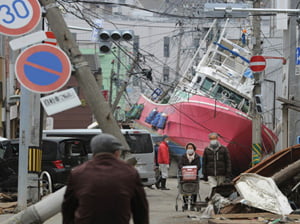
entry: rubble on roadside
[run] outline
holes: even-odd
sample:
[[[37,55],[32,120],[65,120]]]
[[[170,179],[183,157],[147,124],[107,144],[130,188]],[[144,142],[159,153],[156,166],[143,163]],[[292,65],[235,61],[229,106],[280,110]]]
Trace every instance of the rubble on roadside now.
[[[201,214],[193,217],[194,221],[196,218],[200,221],[206,219],[209,224],[236,224],[251,223],[249,224],[264,223],[272,224],[279,223],[300,223],[300,145],[296,145],[276,153],[264,161],[258,164],[236,178],[229,185],[228,183],[215,187],[213,190],[207,207],[202,210]]]
[[[0,214],[13,213],[17,205],[17,194],[15,193],[0,193]]]

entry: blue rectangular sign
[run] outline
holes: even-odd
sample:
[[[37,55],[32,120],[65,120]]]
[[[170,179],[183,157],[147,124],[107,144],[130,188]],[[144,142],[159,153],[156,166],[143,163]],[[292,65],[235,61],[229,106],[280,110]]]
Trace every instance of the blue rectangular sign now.
[[[296,65],[300,65],[300,47],[297,47],[296,50]]]

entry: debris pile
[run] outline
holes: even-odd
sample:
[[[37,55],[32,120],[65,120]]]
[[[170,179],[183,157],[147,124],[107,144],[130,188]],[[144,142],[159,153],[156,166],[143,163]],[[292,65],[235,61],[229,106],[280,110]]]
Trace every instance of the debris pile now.
[[[281,151],[275,154],[253,167],[234,179],[232,183],[218,186],[213,189],[208,205],[199,217],[199,219],[208,219],[208,223],[215,224],[254,223],[300,223],[300,144]]]
[[[9,194],[0,193],[0,214],[13,213],[17,205],[17,193]]]

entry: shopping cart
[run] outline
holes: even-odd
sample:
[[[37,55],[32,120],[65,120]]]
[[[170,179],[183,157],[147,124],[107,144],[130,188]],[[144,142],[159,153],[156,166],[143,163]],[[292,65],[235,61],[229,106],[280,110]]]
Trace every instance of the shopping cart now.
[[[175,208],[177,212],[178,210],[178,201],[182,200],[182,211],[188,210],[190,207],[190,210],[195,209],[200,212],[200,207],[196,205],[198,204],[192,198],[196,196],[197,201],[201,201],[200,195],[199,192],[199,178],[198,173],[197,166],[185,166],[180,170],[178,170],[177,177],[178,184],[177,189],[178,187],[178,193],[176,199],[176,203]],[[183,197],[185,198],[185,202],[184,204]],[[186,203],[187,207],[185,205]]]

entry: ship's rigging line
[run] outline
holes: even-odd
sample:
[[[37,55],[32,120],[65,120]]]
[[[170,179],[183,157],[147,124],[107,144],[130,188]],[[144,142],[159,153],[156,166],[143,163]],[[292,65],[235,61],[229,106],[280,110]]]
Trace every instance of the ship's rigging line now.
[[[211,132],[215,132],[215,131],[208,128],[204,125],[200,123],[195,120],[190,116],[184,112],[179,108],[178,109],[175,105],[171,104],[169,105],[171,106],[181,114],[185,116],[193,122],[211,133]],[[232,144],[238,145],[242,147],[247,148],[251,150],[251,148],[236,142],[228,139],[227,137],[220,135],[220,139],[221,138],[226,142]]]
[[[158,71],[156,72],[160,73],[162,72]],[[163,63],[165,62],[160,62]],[[143,49],[142,48],[142,50],[143,50]],[[145,50],[145,52],[146,52],[146,51]],[[171,67],[171,69],[172,69],[172,68]]]
[[[144,82],[144,84],[146,84],[150,89],[154,90],[155,89],[150,86],[150,84],[149,86],[147,82]],[[121,48],[121,50],[126,54],[128,54],[128,56],[132,57],[130,56],[132,55],[129,55],[126,51],[123,51],[125,50]],[[141,78],[146,81],[148,79],[144,79],[144,77],[138,77]],[[158,83],[166,85],[165,83],[156,82]],[[173,85],[168,85],[171,87],[173,87]],[[126,66],[124,65],[123,65],[124,67]],[[140,67],[139,64],[138,66]],[[185,91],[187,91],[186,89]],[[187,114],[186,116],[188,116]],[[227,142],[229,142],[228,140]],[[186,80],[186,77],[185,78]]]

